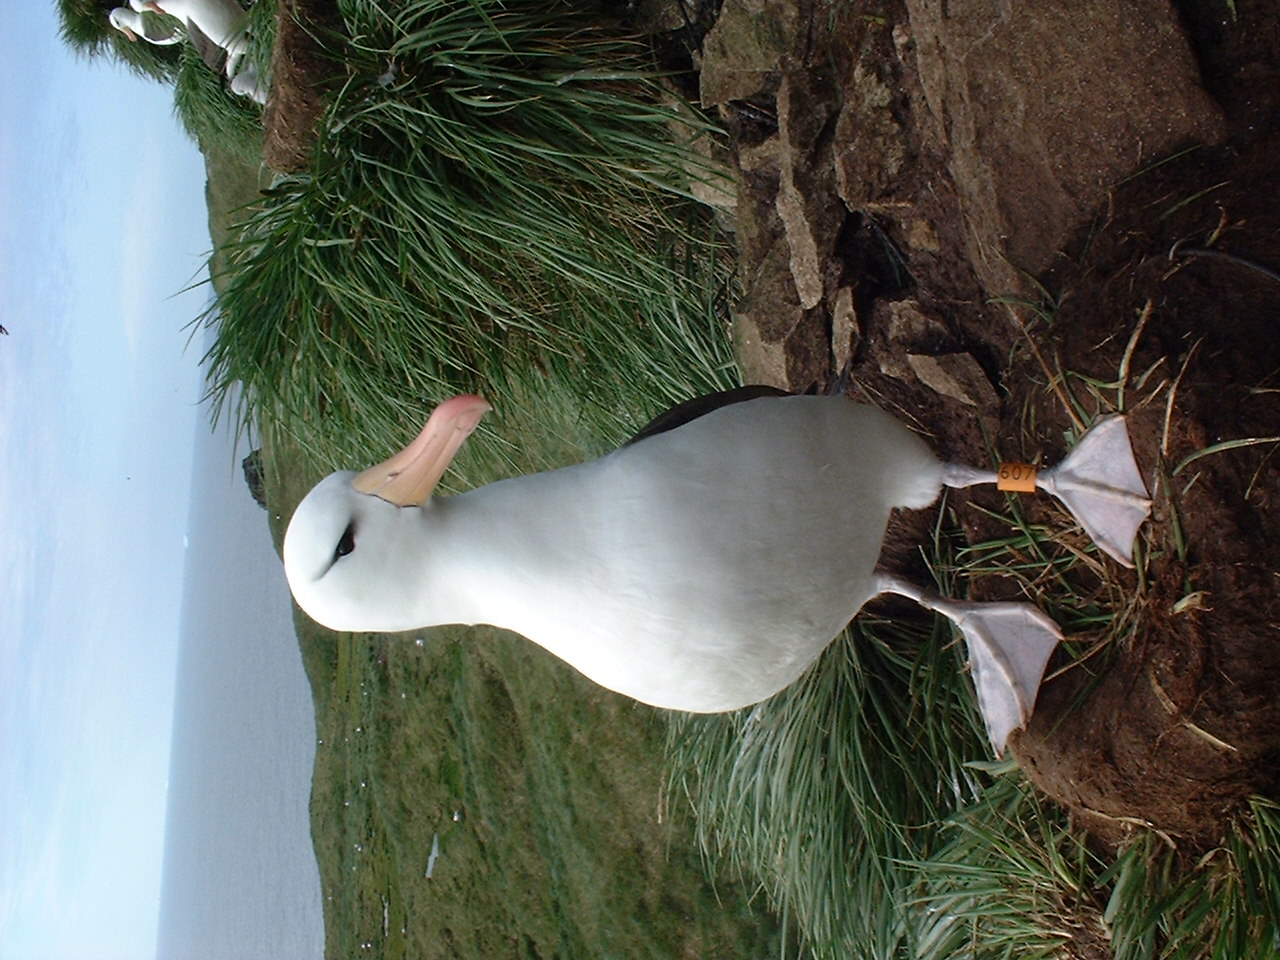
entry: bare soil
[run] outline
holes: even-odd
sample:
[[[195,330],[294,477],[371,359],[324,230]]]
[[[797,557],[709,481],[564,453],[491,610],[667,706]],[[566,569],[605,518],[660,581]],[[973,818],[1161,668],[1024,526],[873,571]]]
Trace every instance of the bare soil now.
[[[1029,732],[1018,746],[1019,759],[1037,784],[1078,813],[1096,832],[1113,837],[1136,819],[1203,846],[1215,843],[1227,818],[1247,794],[1280,795],[1280,473],[1275,443],[1208,455],[1156,489],[1144,607],[1136,637],[1099,678],[1076,669],[1045,689]],[[1275,187],[1280,144],[1272,130],[1264,137],[1205,151],[1120,187],[1098,234],[1079,242],[1080,261],[1047,279],[1064,299],[1044,345],[1077,370],[1105,376],[1118,368],[1126,326],[1145,311],[1148,318],[1130,368],[1143,371],[1160,361],[1159,376],[1176,380],[1151,403],[1129,415],[1137,454],[1147,477],[1163,474],[1208,445],[1240,438],[1280,437],[1280,280],[1242,262],[1209,254],[1238,254],[1255,264],[1280,264],[1280,198]],[[1065,426],[1065,418],[1024,387],[1018,391],[1046,430]],[[1175,206],[1207,189],[1211,192],[1175,210]]]
[[[736,229],[743,294],[734,325],[745,378],[797,391],[825,385],[847,365],[850,394],[896,412],[947,458],[984,464],[991,456],[1056,463],[1082,418],[1120,405],[1119,378],[1127,371],[1123,400],[1142,473],[1153,483],[1154,515],[1143,532],[1145,568],[1138,573],[1093,560],[1095,590],[1117,583],[1141,598],[1133,636],[1075,664],[1056,662],[1028,731],[1014,741],[1015,754],[1035,783],[1105,842],[1120,842],[1134,826],[1153,826],[1190,852],[1212,846],[1250,793],[1280,797],[1280,455],[1274,442],[1205,455],[1171,478],[1184,457],[1223,441],[1280,434],[1280,8],[1240,3],[1238,21],[1219,0],[1068,0],[1032,5],[972,0],[727,0],[632,11],[664,32],[656,46],[674,63],[687,62],[696,94],[727,123],[737,188]],[[334,23],[333,0],[284,0],[267,121],[268,163],[286,171],[306,163],[324,82],[334,73],[301,23]],[[957,502],[966,535],[977,541],[1006,532],[980,507],[1002,511],[1001,495],[980,493]],[[1028,499],[1027,510],[1073,535],[1053,506]],[[1008,594],[1016,588],[989,577],[973,587],[979,597]],[[1102,642],[1088,635],[1072,637],[1078,652]],[[900,562],[911,551],[891,544],[885,557]]]
[[[279,0],[275,41],[272,56],[272,84],[264,115],[264,164],[271,169],[284,173],[297,172],[306,167],[316,140],[317,124],[325,106],[325,95],[341,72],[328,51],[338,47],[332,38],[342,32],[342,20],[336,0]]]

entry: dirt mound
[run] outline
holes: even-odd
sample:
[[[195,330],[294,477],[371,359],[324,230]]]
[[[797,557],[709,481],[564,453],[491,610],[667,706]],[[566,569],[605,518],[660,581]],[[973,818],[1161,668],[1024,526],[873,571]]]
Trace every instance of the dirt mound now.
[[[341,71],[326,50],[335,48],[331,37],[341,33],[343,22],[335,0],[279,0],[276,34],[271,67],[272,85],[264,115],[264,138],[263,161],[270,169],[287,173],[302,170],[308,163],[317,135],[316,126],[325,106],[324,93],[333,87]]]
[[[1141,622],[1135,638],[1099,678],[1080,668],[1045,687],[1036,717],[1017,753],[1034,781],[1079,812],[1095,831],[1112,836],[1133,820],[1206,844],[1217,841],[1222,824],[1247,792],[1280,795],[1280,507],[1276,443],[1251,445],[1201,456],[1174,474],[1184,460],[1225,441],[1280,436],[1280,278],[1264,266],[1280,264],[1280,199],[1273,185],[1280,170],[1280,144],[1274,137],[1245,147],[1203,151],[1132,181],[1116,192],[1108,221],[1080,241],[1081,261],[1047,280],[1062,298],[1047,347],[1079,373],[1113,380],[1129,341],[1123,330],[1145,321],[1129,359],[1130,371],[1153,370],[1147,386],[1153,399],[1129,415],[1144,473],[1167,478],[1157,486]],[[1017,389],[1050,433],[1070,425],[1043,399]]]

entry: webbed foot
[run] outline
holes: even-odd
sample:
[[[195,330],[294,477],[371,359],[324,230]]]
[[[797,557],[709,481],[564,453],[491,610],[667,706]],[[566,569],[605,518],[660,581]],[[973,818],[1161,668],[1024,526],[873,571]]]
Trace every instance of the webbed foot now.
[[[965,639],[979,706],[990,741],[997,757],[1003,755],[1009,734],[1014,730],[1024,728],[1033,711],[1037,694],[1050,656],[1062,637],[1057,624],[1033,605],[1017,602],[968,602],[952,601],[887,574],[879,574],[877,583],[881,590],[909,597],[927,608],[945,616],[957,626]]]
[[[1054,468],[1041,472],[1036,479],[1037,486],[1058,497],[1099,547],[1123,565],[1133,567],[1132,546],[1137,530],[1150,514],[1151,506],[1148,491],[1137,467],[1124,416],[1112,415],[1101,420],[1088,431],[1064,461]]]

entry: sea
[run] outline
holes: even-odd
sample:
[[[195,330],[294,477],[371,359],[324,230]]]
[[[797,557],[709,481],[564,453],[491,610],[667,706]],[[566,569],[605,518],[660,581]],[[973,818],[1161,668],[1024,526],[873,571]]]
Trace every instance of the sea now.
[[[249,446],[222,427],[210,432],[207,409],[196,430],[175,700],[157,952],[157,960],[306,960],[323,956],[324,938],[320,880],[310,834],[308,804],[316,741],[312,700],[294,634],[287,586],[269,535],[266,513],[251,497],[239,464]]]

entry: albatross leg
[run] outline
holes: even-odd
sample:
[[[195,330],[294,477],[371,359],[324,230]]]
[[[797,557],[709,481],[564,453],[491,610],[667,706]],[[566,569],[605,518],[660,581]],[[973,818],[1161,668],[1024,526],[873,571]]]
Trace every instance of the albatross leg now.
[[[1081,439],[1065,460],[1054,468],[1036,472],[1034,468],[1026,468],[1033,478],[1034,486],[1057,497],[1101,549],[1124,566],[1132,567],[1132,544],[1137,531],[1150,513],[1151,505],[1148,492],[1137,466],[1124,417],[1112,414],[1097,422]],[[944,486],[959,487],[995,483],[1003,486],[999,473],[958,464],[945,464],[943,480]],[[1028,490],[1030,486],[1009,488]]]
[[[975,603],[953,601],[887,573],[878,572],[876,584],[880,592],[905,596],[950,619],[962,633],[966,643],[979,705],[992,746],[997,757],[1003,754],[1008,736],[1013,730],[1023,728],[1030,717],[1049,657],[1062,638],[1059,628],[1049,617],[1030,604],[1014,602]]]

